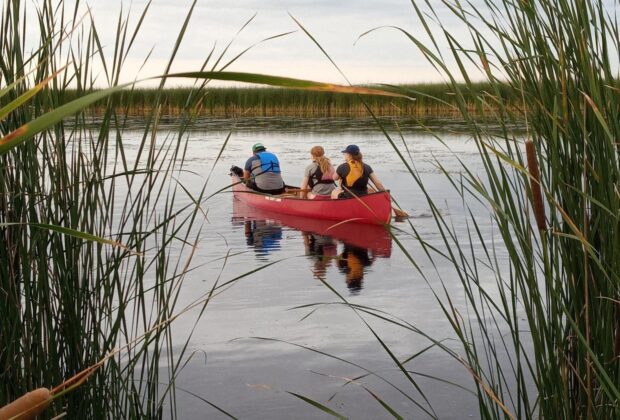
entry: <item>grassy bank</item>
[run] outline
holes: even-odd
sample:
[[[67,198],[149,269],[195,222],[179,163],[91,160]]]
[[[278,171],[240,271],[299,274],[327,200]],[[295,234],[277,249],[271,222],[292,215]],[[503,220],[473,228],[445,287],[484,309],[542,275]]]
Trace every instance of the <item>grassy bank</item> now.
[[[361,98],[356,95],[328,92],[274,88],[242,87],[244,88],[210,88],[205,91],[197,91],[190,88],[167,88],[162,91],[155,89],[139,89],[123,92],[115,96],[114,101],[119,105],[117,110],[138,116],[150,114],[157,97],[165,115],[179,115],[186,109],[188,98],[197,97],[192,112],[198,115],[226,116],[266,116],[353,117],[369,115]],[[441,84],[419,84],[415,85],[398,86],[393,88],[408,95],[411,99],[368,96],[362,98],[378,116],[450,116],[459,114],[454,87]],[[475,114],[493,87],[488,83],[479,83],[459,86],[460,92],[466,92],[465,100],[471,112]],[[517,94],[507,84],[498,87],[501,98],[507,105],[516,107],[520,105]],[[79,92],[69,90],[64,93],[67,100],[76,98]],[[489,102],[482,106],[489,110],[497,108]],[[92,109],[97,113],[101,113],[104,108],[96,106]]]

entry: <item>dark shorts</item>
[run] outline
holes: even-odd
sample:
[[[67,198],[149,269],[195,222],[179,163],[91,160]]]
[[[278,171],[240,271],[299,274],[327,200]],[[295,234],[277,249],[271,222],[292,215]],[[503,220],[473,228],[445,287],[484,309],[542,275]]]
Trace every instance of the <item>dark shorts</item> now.
[[[263,193],[272,195],[276,195],[283,194],[285,191],[285,187],[273,190],[264,190],[260,188],[253,183],[249,183],[248,187],[255,191]]]

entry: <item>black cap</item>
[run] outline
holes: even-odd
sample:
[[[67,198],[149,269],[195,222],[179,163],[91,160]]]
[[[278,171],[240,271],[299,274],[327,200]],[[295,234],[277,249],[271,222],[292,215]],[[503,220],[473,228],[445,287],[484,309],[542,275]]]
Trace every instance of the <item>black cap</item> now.
[[[356,145],[348,145],[343,151],[342,149],[342,153],[347,153],[353,155],[360,153],[360,148]]]

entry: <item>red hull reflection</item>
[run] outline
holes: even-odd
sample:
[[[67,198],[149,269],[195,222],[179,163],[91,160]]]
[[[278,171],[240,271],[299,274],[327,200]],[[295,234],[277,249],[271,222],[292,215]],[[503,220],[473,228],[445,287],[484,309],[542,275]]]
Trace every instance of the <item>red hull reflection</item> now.
[[[258,209],[250,206],[237,199],[233,199],[233,218],[248,220],[269,220],[302,231],[330,237],[341,241],[345,244],[366,249],[372,251],[375,256],[387,258],[391,255],[392,242],[390,234],[384,227],[376,225],[353,223],[339,223],[328,220],[320,220],[277,213]]]

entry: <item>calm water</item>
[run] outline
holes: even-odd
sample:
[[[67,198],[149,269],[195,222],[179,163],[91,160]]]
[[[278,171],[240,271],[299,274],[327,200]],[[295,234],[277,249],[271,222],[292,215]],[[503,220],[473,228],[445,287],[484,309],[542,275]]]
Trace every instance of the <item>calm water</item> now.
[[[194,265],[200,267],[189,274],[180,293],[186,303],[209,291],[218,277],[220,283],[262,266],[275,263],[233,284],[211,302],[191,338],[189,351],[195,356],[177,378],[177,410],[181,418],[226,418],[221,412],[182,390],[189,390],[239,418],[321,418],[327,415],[288,393],[299,393],[352,418],[387,418],[391,417],[365,388],[371,390],[406,418],[429,418],[416,403],[428,410],[428,405],[416,389],[409,383],[363,321],[320,281],[320,277],[350,302],[384,311],[409,323],[438,339],[449,339],[454,336],[430,288],[441,293],[442,280],[456,306],[466,311],[461,285],[448,264],[438,258],[435,269],[422,250],[408,223],[394,223],[396,236],[428,277],[424,279],[389,235],[379,228],[350,228],[326,236],[324,227],[308,221],[257,213],[236,202],[229,192],[211,197],[205,204],[206,217]],[[223,120],[190,132],[185,171],[180,180],[196,194],[210,173],[208,192],[215,192],[229,183],[228,170],[232,163],[241,166],[250,153],[251,144],[260,141],[279,156],[286,183],[299,184],[312,145],[321,144],[336,164],[341,162],[340,150],[352,142],[360,146],[366,161],[407,213],[418,234],[431,245],[444,248],[425,198],[383,135],[371,126],[339,120],[306,121],[302,120],[256,120],[242,123]],[[404,125],[404,140],[394,133],[400,151],[411,159],[434,199],[459,232],[466,234],[463,203],[434,162],[439,161],[445,170],[456,175],[461,171],[457,157],[476,173],[482,170],[474,144],[464,135],[446,131],[442,136],[446,146],[423,132]],[[477,418],[477,402],[472,394],[428,376],[451,381],[472,389],[473,385],[466,372],[440,350],[429,349],[406,365],[440,418]],[[430,346],[428,339],[367,315],[363,317],[401,361]],[[174,333],[182,345],[198,314],[192,312],[175,322]],[[215,159],[235,122],[237,127],[217,163]],[[138,141],[143,132],[128,130],[124,135],[127,142]],[[493,234],[489,216],[481,226],[489,242]],[[383,377],[369,376],[347,384],[347,379],[365,375],[364,368]],[[298,346],[304,346],[335,356],[331,358]],[[482,282],[494,283],[491,272],[485,280],[483,271]],[[157,141],[166,140],[166,130],[162,130]],[[484,208],[473,206],[473,212],[483,214]],[[448,345],[458,348],[456,341],[447,341]]]

